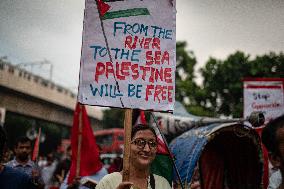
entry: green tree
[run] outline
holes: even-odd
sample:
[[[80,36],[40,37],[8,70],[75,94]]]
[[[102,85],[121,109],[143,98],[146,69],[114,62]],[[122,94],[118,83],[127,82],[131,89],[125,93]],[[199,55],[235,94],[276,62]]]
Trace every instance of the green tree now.
[[[175,92],[176,98],[174,98],[184,104],[188,111],[196,115],[208,115],[211,113],[199,105],[202,98],[203,100],[204,93],[196,83],[194,80],[196,76],[194,74],[194,68],[197,62],[194,53],[191,51],[186,50],[186,46],[187,46],[186,42],[177,42],[176,47],[177,51],[176,58],[176,94]]]
[[[251,67],[250,72],[251,76],[256,77],[273,77],[273,78],[277,77],[284,78],[284,55],[282,52],[277,55],[276,53],[272,52],[268,53],[270,54],[266,54],[262,56],[258,56],[253,60],[251,62]]]
[[[104,128],[123,128],[124,112],[124,110],[123,109],[115,108],[112,108],[104,110],[104,114],[102,122]]]

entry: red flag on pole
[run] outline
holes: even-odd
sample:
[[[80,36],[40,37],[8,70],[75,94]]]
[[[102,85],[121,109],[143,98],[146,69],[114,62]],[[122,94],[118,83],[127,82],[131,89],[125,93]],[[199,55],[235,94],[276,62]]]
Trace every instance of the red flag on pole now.
[[[40,141],[41,133],[41,128],[39,128],[39,132],[38,132],[34,146],[32,157],[32,161],[36,161],[38,156],[39,150]]]
[[[77,103],[76,108],[74,114],[72,131],[71,138],[71,144],[72,152],[70,172],[68,179],[68,184],[72,183],[72,182],[76,176],[89,176],[94,174],[102,168],[102,164],[99,157],[99,150],[95,140],[94,134],[89,122],[86,110],[84,105]],[[76,175],[76,170],[77,172],[79,168],[79,175]],[[79,156],[77,154],[79,150]]]
[[[100,13],[101,16],[105,16],[104,15],[110,8],[110,6],[104,2],[102,1],[104,0],[97,0],[98,9]]]

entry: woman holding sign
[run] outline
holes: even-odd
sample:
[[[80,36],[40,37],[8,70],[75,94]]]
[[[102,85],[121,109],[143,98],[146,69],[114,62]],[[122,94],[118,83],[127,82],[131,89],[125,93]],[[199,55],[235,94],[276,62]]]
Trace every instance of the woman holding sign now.
[[[155,158],[157,150],[157,136],[154,129],[146,125],[138,125],[133,128],[131,134],[131,145],[130,168],[130,177],[129,182],[122,182],[122,176],[123,172],[115,172],[111,174],[107,175],[100,181],[96,187],[96,189],[130,189],[128,188],[137,189],[161,189],[159,188],[167,189],[171,189],[171,187],[166,179],[163,177],[150,173],[150,166],[152,162]]]

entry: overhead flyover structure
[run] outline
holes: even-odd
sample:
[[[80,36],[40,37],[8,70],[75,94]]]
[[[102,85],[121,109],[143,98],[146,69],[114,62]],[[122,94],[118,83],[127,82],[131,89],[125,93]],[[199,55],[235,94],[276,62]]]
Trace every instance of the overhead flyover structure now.
[[[0,59],[0,107],[6,109],[6,114],[12,113],[47,121],[66,126],[72,126],[73,118],[73,114],[76,102],[76,95],[72,91],[54,83],[50,80],[45,79],[42,77],[34,74],[4,61]],[[102,111],[96,107],[89,107],[88,105],[87,110],[92,126],[96,128],[100,128],[100,121],[102,118]]]

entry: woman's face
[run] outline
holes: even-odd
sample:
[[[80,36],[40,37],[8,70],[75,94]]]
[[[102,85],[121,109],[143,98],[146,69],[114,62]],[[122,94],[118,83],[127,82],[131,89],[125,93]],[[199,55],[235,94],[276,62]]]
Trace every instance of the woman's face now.
[[[131,144],[131,154],[132,164],[139,167],[149,167],[151,163],[155,158],[157,150],[157,141],[155,135],[149,130],[141,130],[137,132],[133,138]]]

